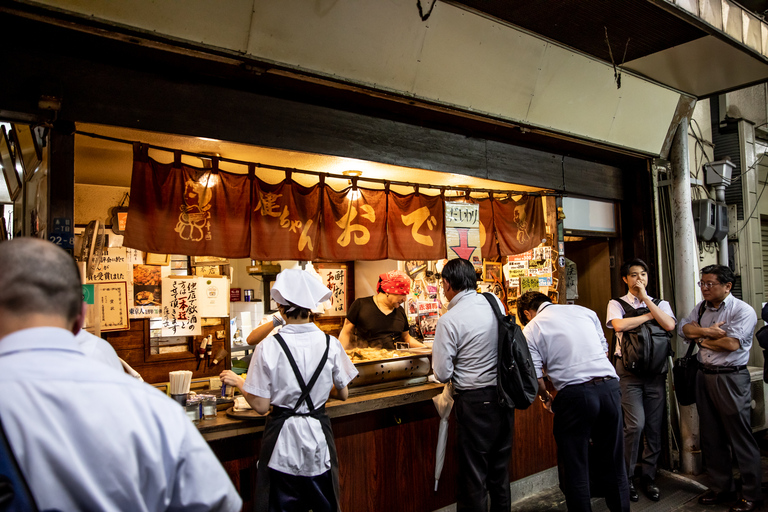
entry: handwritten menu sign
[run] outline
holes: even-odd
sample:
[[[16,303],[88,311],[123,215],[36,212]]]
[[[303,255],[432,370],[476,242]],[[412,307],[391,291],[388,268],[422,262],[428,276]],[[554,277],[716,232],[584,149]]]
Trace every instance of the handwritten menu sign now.
[[[322,284],[328,288],[333,293],[325,305],[327,306],[330,302],[330,307],[325,310],[325,314],[329,316],[342,316],[346,315],[347,306],[346,295],[347,274],[346,268],[318,268],[317,271],[322,280]]]
[[[129,329],[127,284],[124,280],[119,282],[103,282],[97,284],[98,290],[95,295],[98,297],[98,309],[100,317],[101,332],[105,332]]]
[[[187,278],[168,277],[162,279],[162,322],[161,337],[176,336],[201,335],[201,318],[199,310],[198,289],[198,280],[194,278]]]
[[[445,201],[446,237],[447,255],[449,259],[460,257],[469,260],[478,269],[482,269],[482,262],[480,236],[479,204]]]
[[[130,277],[130,267],[128,261],[127,253],[125,247],[110,247],[105,249],[97,269],[93,274],[90,282],[128,281]]]

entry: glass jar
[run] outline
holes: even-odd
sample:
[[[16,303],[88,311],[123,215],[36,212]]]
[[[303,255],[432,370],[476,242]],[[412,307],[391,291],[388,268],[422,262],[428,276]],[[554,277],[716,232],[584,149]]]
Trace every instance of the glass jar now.
[[[200,411],[201,407],[201,403],[199,399],[195,398],[188,398],[187,402],[185,407],[186,413],[190,420],[194,423],[198,423],[201,416]]]

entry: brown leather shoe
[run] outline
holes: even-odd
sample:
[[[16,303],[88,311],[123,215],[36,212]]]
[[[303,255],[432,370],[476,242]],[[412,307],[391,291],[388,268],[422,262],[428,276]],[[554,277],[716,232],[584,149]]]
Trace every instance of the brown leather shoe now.
[[[731,507],[730,512],[751,512],[755,510],[760,506],[760,502],[745,500],[747,499],[740,499],[735,505]]]
[[[736,492],[717,492],[713,490],[709,490],[698,499],[699,504],[706,505],[711,505],[715,504],[724,503],[736,500]]]

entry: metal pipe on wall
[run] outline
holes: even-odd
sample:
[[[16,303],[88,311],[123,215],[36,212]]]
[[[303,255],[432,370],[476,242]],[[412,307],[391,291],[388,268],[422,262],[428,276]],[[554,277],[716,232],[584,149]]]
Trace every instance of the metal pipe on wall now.
[[[728,266],[728,235],[726,232],[718,242],[718,264],[724,266]],[[725,184],[715,186],[716,202],[718,204],[725,204]]]
[[[674,237],[675,308],[678,318],[682,318],[695,307],[695,289],[698,272],[697,252],[693,221],[690,176],[690,168],[688,156],[688,138],[689,118],[683,117],[678,126],[674,136],[670,152],[672,191],[672,214]],[[698,474],[702,469],[699,436],[698,414],[695,406],[679,406],[682,443],[681,450],[681,465],[683,473]],[[678,337],[676,353],[680,354],[687,348]]]

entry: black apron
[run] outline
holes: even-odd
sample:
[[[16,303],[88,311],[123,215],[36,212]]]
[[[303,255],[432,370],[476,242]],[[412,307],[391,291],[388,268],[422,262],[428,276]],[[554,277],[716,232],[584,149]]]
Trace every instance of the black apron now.
[[[293,409],[275,406],[267,417],[263,434],[257,472],[257,481],[254,502],[254,511],[259,512],[268,512],[270,495],[270,471],[268,465],[283,425],[288,418],[298,415],[309,416],[320,421],[329,451],[331,466],[331,474],[337,507],[337,511],[341,512],[339,501],[339,479],[337,454],[330,419],[325,412],[325,404],[316,409],[309,394],[323,370],[328,357],[330,338],[326,333],[326,347],[322,358],[310,381],[306,384],[290,351],[281,335],[276,333],[275,337],[281,346],[289,361],[302,392],[296,404]],[[310,411],[306,413],[296,413],[298,409],[305,400]]]

